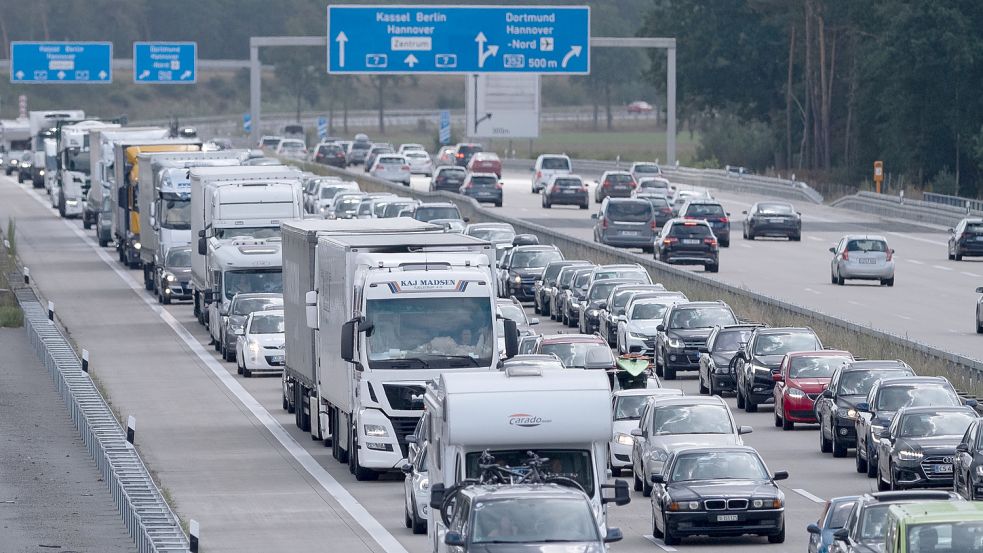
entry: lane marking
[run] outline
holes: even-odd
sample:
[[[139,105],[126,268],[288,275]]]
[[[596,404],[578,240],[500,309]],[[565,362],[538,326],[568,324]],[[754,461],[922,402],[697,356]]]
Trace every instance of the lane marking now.
[[[201,344],[188,329],[146,293],[143,283],[138,281],[99,245],[68,219],[58,218],[77,236],[93,249],[96,253],[147,306],[160,317],[233,395],[247,408],[281,445],[320,485],[386,553],[408,553],[407,549],[339,482],[326,471],[303,446],[299,444],[262,404],[257,401]],[[44,199],[32,189],[27,192],[42,206],[49,207]]]
[[[747,249],[751,249],[753,247],[749,245],[744,243],[741,243],[740,246]]]
[[[908,261],[911,263],[918,265],[924,265],[924,262],[914,259],[909,259]]]
[[[961,271],[960,274],[971,277],[978,278],[981,276],[975,273],[965,271]]]
[[[862,306],[863,304],[854,300],[848,300],[848,303],[858,306]]]
[[[806,237],[809,239],[815,241],[821,241],[819,242],[826,241],[821,238],[814,236],[810,236],[812,235]]]
[[[937,269],[946,271],[950,271],[954,270],[952,268],[939,265],[933,265],[932,267]]]
[[[664,551],[668,552],[672,552],[679,551],[675,548],[667,545],[660,539],[655,538],[653,535],[644,535],[643,537],[647,540],[655,545]]]
[[[804,288],[804,291],[814,294],[816,294],[818,295],[822,293],[820,292],[810,288]]]
[[[804,489],[793,489],[794,492],[807,499],[816,503],[825,503],[825,500],[812,494]]]
[[[888,232],[887,234],[913,240],[936,245],[944,246],[948,246],[948,242],[941,242],[937,241],[914,236],[907,234],[895,232]]]
[[[912,317],[907,316],[899,314],[895,314],[895,316],[905,320],[913,320]]]

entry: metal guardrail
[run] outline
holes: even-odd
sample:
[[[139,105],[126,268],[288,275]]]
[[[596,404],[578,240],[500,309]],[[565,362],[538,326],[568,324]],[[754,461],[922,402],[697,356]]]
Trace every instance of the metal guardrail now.
[[[922,194],[924,202],[946,205],[961,208],[967,213],[974,212],[983,212],[983,200],[979,200],[929,192],[925,192]]]
[[[33,289],[24,285],[14,286],[15,295],[24,313],[24,323],[31,343],[40,359],[48,370],[79,432],[85,446],[94,460],[99,472],[107,483],[126,528],[136,544],[138,553],[188,553],[190,545],[177,517],[163,497],[135,448],[127,440],[126,433],[88,375],[82,368],[82,363],[72,346],[58,327],[48,316]],[[14,272],[8,281],[12,284],[22,282],[23,276]]]
[[[969,215],[983,216],[983,212],[978,211],[968,212],[962,207],[920,200],[905,199],[895,195],[879,194],[865,191],[839,198],[831,203],[833,207],[844,208],[876,215],[918,222],[951,227],[956,226],[960,220]]]

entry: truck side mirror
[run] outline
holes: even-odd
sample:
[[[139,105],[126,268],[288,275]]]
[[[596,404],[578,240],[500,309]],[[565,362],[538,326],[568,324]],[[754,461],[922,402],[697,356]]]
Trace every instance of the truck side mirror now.
[[[614,497],[602,497],[602,504],[612,503],[612,502],[619,506],[627,505],[630,501],[630,494],[627,482],[623,480],[616,480],[613,485],[601,485],[602,488],[614,489],[615,492]]]
[[[430,499],[429,504],[432,509],[440,510],[445,498],[445,487],[443,483],[431,484],[430,493]]]
[[[305,293],[305,309],[306,323],[308,328],[316,330],[319,329],[319,325],[317,305],[318,293],[317,291],[309,291]]]
[[[355,329],[358,319],[354,319],[342,324],[341,333],[340,355],[343,360],[350,363],[354,362],[354,351]]]
[[[621,541],[623,538],[623,534],[620,528],[613,527],[608,529],[604,539],[604,543],[611,543]]]
[[[207,239],[201,236],[198,240],[198,255],[207,255]]]
[[[214,298],[214,291],[212,290],[206,290],[204,291],[203,292],[203,300],[206,305],[211,304]]]
[[[511,358],[518,354],[519,335],[516,322],[513,320],[507,318],[503,320],[505,344],[505,358]]]

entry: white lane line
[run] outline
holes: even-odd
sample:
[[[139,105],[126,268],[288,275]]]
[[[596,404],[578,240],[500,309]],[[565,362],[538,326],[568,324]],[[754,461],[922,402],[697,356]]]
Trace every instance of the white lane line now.
[[[895,314],[896,317],[906,320],[912,320],[912,317],[907,316],[899,314]]]
[[[116,260],[79,228],[66,219],[60,220],[97,253],[99,257],[127,284],[142,301],[164,321],[196,356],[205,364],[218,379],[271,433],[281,445],[338,503],[367,534],[387,553],[409,553],[383,525],[313,458],[276,420],[200,343],[179,321],[146,293],[142,282],[138,283],[128,271],[121,268]],[[44,199],[31,189],[29,194],[43,206],[48,207]]]
[[[954,270],[952,268],[939,265],[933,265],[932,267],[937,269],[946,271],[950,271]]]
[[[825,503],[825,500],[812,494],[804,489],[793,489],[793,491],[811,501],[818,503]]]
[[[965,271],[961,271],[960,274],[967,276],[976,278],[980,278],[980,275],[975,273]]]
[[[908,259],[909,262],[913,264],[920,265],[924,265],[924,262],[918,260],[912,259]]]
[[[863,304],[854,300],[848,300],[848,303],[857,306],[862,306]]]
[[[948,246],[947,242],[942,242],[918,237],[903,233],[895,232],[888,232],[887,234],[921,242],[937,245],[944,246]]]
[[[643,537],[664,551],[671,552],[679,551],[671,546],[666,545],[661,539],[657,539],[652,535],[644,535]]]
[[[753,247],[747,244],[741,243],[740,246],[747,249],[751,249]]]
[[[810,288],[804,288],[804,291],[814,294],[818,295],[822,293],[820,292]]]
[[[808,236],[807,238],[814,241],[820,241],[820,242],[824,241],[823,239],[815,236]]]

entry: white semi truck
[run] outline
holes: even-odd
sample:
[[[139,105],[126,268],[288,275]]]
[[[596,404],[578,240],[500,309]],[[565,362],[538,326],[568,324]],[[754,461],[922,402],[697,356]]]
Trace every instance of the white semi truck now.
[[[608,380],[603,371],[579,370],[551,370],[533,366],[512,366],[500,371],[476,374],[444,373],[428,385],[424,400],[429,423],[418,437],[418,445],[427,447],[427,468],[431,491],[428,525],[428,538],[435,553],[446,549],[443,540],[445,529],[438,505],[457,483],[480,476],[479,460],[484,452],[490,453],[498,463],[514,467],[523,465],[530,452],[549,460],[545,467],[551,474],[572,479],[580,485],[589,497],[602,536],[607,534],[607,503],[627,504],[629,497],[628,483],[620,480],[611,485],[607,484],[607,447],[612,434],[611,396]],[[615,492],[613,498],[605,498],[601,491],[612,487]]]
[[[31,179],[35,188],[40,188],[44,186],[45,164],[45,152],[44,139],[49,138],[54,138],[56,123],[63,120],[80,121],[85,119],[85,112],[81,110],[46,110],[42,111],[30,111],[28,115],[30,136],[32,140],[33,162],[31,173]]]
[[[191,197],[190,167],[238,166],[249,153],[244,150],[228,150],[224,151],[190,152],[142,153],[138,155],[138,164],[142,168],[138,181],[138,196],[140,227],[142,231],[140,255],[146,290],[155,290],[155,272],[169,249],[176,246],[189,245],[192,241],[190,209]]]
[[[27,119],[14,119],[12,120],[0,120],[0,167],[8,177],[13,171],[17,170],[24,153],[31,151],[31,143],[30,126]]]
[[[191,192],[191,230],[197,246],[192,248],[192,288],[195,316],[208,327],[210,320],[220,321],[227,311],[231,299],[237,292],[282,292],[280,241],[280,226],[283,222],[304,217],[300,172],[293,168],[284,166],[237,166],[233,167],[195,167],[190,170]],[[217,323],[209,328],[214,336],[221,328]]]
[[[431,231],[415,222],[397,218],[392,220],[312,221],[284,225],[284,301],[287,336],[286,368],[284,374],[284,406],[293,407],[298,425],[315,439],[331,438],[332,454],[360,480],[376,479],[380,471],[399,470],[406,456],[407,440],[422,413],[425,383],[447,371],[494,371],[501,359],[517,351],[517,334],[513,321],[503,321],[507,352],[498,351],[493,271],[495,246],[474,237]]]
[[[61,216],[67,218],[82,215],[86,195],[91,185],[90,133],[94,130],[118,129],[122,126],[117,123],[94,120],[87,120],[76,123],[61,126],[58,135],[58,164],[60,168],[58,176],[57,207]]]

